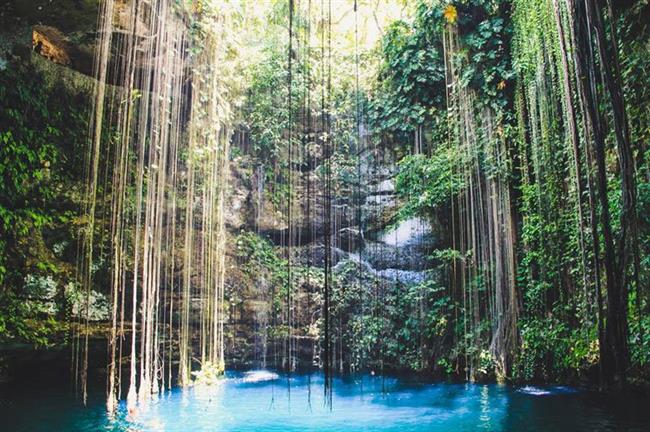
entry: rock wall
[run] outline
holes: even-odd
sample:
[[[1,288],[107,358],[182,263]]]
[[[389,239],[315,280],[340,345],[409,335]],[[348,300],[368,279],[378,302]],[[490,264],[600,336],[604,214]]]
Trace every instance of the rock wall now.
[[[388,285],[421,283],[428,276],[424,271],[432,267],[431,252],[442,240],[431,221],[416,218],[400,221],[397,216],[401,202],[395,191],[394,179],[397,169],[394,155],[388,151],[377,163],[376,151],[363,157],[362,175],[363,193],[361,199],[362,231],[357,224],[357,209],[348,197],[336,195],[333,199],[333,236],[332,261],[335,277],[345,278],[346,263],[354,263],[359,274],[352,279],[368,284],[363,289],[372,290],[378,278]],[[243,260],[230,258],[228,278],[230,305],[228,329],[227,360],[231,367],[253,367],[286,366],[286,337],[275,337],[269,329],[282,327],[283,319],[282,298],[279,316],[273,317],[274,293],[282,288],[273,284],[271,270],[263,270],[252,276],[242,270]],[[229,232],[234,239],[240,232],[254,232],[273,243],[276,256],[287,258],[288,254],[286,243],[288,223],[286,213],[273,201],[273,183],[264,182],[262,167],[251,156],[239,156],[231,162],[230,197],[226,219]],[[294,179],[301,175],[305,183],[294,187],[296,202],[300,202],[292,223],[297,236],[291,246],[291,263],[296,273],[310,269],[322,277],[325,260],[325,240],[323,183],[315,171],[305,173],[295,172]],[[319,331],[322,302],[322,280],[306,278],[294,284],[294,324],[292,328],[292,339],[296,345],[296,358],[292,360],[300,367],[319,366]],[[311,183],[312,196],[307,197],[305,185],[307,177]]]

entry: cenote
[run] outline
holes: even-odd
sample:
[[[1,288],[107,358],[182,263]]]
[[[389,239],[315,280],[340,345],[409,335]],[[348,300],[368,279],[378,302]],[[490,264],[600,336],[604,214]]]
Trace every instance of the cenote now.
[[[5,430],[18,431],[303,431],[478,431],[646,431],[650,425],[647,396],[621,395],[614,398],[597,393],[564,386],[530,386],[516,387],[496,384],[426,383],[411,379],[362,375],[333,379],[331,400],[324,391],[323,374],[285,374],[259,370],[246,372],[228,372],[222,380],[214,386],[171,390],[148,402],[129,416],[123,403],[110,419],[106,413],[105,394],[91,394],[85,409],[71,394],[36,387],[5,394],[0,402],[0,412]]]
[[[0,0],[0,431],[650,431],[650,2],[643,0]]]

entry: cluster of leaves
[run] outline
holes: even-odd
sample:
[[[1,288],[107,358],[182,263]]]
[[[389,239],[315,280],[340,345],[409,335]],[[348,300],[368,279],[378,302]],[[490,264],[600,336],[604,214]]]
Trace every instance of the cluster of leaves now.
[[[405,203],[401,216],[430,215],[443,211],[446,202],[465,187],[462,176],[456,176],[454,168],[463,166],[462,157],[440,143],[448,142],[447,126],[448,116],[444,102],[444,60],[442,56],[442,29],[450,23],[457,26],[462,49],[451,60],[460,73],[461,85],[472,89],[477,96],[477,103],[496,112],[503,129],[496,132],[505,137],[516,163],[529,164],[514,174],[512,199],[520,218],[517,235],[521,240],[518,280],[523,306],[522,348],[514,373],[516,378],[546,380],[583,372],[598,362],[594,315],[595,299],[575,294],[581,275],[580,227],[576,220],[575,207],[566,197],[572,185],[566,178],[572,162],[563,119],[554,114],[556,107],[542,107],[550,117],[539,125],[544,142],[542,153],[531,154],[531,137],[526,135],[526,125],[518,147],[513,146],[511,132],[516,126],[512,117],[515,80],[533,84],[539,77],[533,73],[541,61],[548,61],[552,77],[562,77],[554,16],[547,6],[536,2],[518,2],[518,7],[531,13],[511,17],[510,2],[470,0],[461,2],[419,2],[413,22],[397,22],[386,32],[381,50],[382,62],[377,84],[368,104],[374,129],[393,138],[397,145],[407,143],[418,126],[422,125],[430,132],[425,136],[431,143],[428,156],[407,156],[401,162],[395,187]],[[615,27],[619,35],[621,70],[633,140],[636,144],[639,227],[641,254],[640,286],[646,286],[650,276],[646,270],[650,247],[648,213],[648,153],[645,146],[649,132],[647,118],[648,95],[647,90],[647,27],[642,23],[648,7],[640,5],[618,11],[621,17]],[[630,336],[632,355],[638,365],[648,363],[647,300],[641,290],[630,295]],[[616,231],[620,210],[620,189],[616,175],[609,177],[610,210]],[[473,335],[464,335],[449,352],[473,351]],[[513,36],[512,20],[535,29],[535,34],[527,34],[520,26],[512,49],[509,42]],[[615,153],[608,154],[612,166],[616,163]],[[520,94],[521,102],[536,95]],[[543,50],[544,56],[539,55],[540,46],[550,45]],[[594,260],[588,250],[586,260]]]
[[[420,372],[441,368],[437,360],[446,359],[443,347],[448,334],[454,307],[452,299],[445,293],[445,289],[431,279],[417,284],[387,283],[359,270],[357,263],[348,260],[337,271],[333,286],[332,301],[332,323],[333,345],[344,347],[347,362],[352,370],[367,369],[379,371],[382,367],[386,370],[406,370]]]
[[[520,324],[520,332],[522,340],[514,369],[514,374],[517,378],[527,381],[549,382],[555,380],[559,377],[571,377],[597,365],[599,354],[597,336],[595,327],[580,327],[574,328],[564,320],[560,319],[561,313],[555,313],[542,318],[534,317],[524,320]]]
[[[207,361],[201,365],[201,369],[197,371],[192,371],[193,380],[192,384],[197,387],[206,386],[206,387],[213,386],[217,384],[222,380],[224,373],[224,364],[217,364]]]
[[[251,273],[261,272],[262,270],[270,272],[275,282],[279,282],[286,279],[287,262],[279,256],[272,243],[266,239],[253,232],[247,231],[243,231],[236,237],[236,255],[244,264],[244,270]]]
[[[639,220],[639,233],[640,263],[639,285],[630,298],[630,335],[632,360],[637,365],[645,365],[650,364],[650,297],[646,288],[645,293],[643,287],[650,287],[650,150],[646,150],[644,157],[644,163],[639,167],[637,204]]]
[[[237,247],[236,252],[239,261],[243,263],[242,269],[256,281],[265,281],[272,289],[270,300],[274,316],[278,317],[282,315],[282,311],[285,304],[285,300],[288,289],[295,289],[294,284],[288,284],[288,271],[287,260],[280,257],[277,251],[269,240],[249,231],[243,231],[237,236],[236,243]],[[270,332],[281,333],[279,328],[269,329]]]
[[[74,251],[65,245],[74,244],[71,223],[78,207],[80,182],[87,125],[84,107],[88,105],[88,95],[82,90],[72,91],[62,83],[50,84],[43,76],[40,70],[27,59],[15,56],[0,74],[0,99],[4,102],[0,114],[0,240],[0,340],[18,339],[44,345],[54,328],[51,315],[25,302],[28,288],[24,282],[35,275],[54,275],[62,293],[68,270],[72,267]]]
[[[508,24],[509,1],[474,0],[449,3],[420,0],[415,9],[415,16],[411,22],[395,21],[385,33],[381,48],[381,61],[376,84],[368,103],[369,119],[374,130],[391,137],[401,144],[409,141],[418,127],[423,127],[429,132],[427,138],[434,143],[446,139],[446,96],[447,88],[443,39],[444,26],[456,25],[463,45],[462,50],[449,59],[460,72],[460,85],[474,89],[478,92],[480,101],[500,111],[506,110],[509,104],[510,84],[513,74],[509,53],[511,28]]]
[[[446,147],[438,149],[431,157],[420,155],[412,155],[404,158],[398,163],[399,168],[395,184],[397,193],[405,200],[405,204],[401,209],[402,217],[407,217],[415,215],[429,215],[448,205],[453,197],[464,188],[464,178],[456,168],[459,158],[456,149]]]
[[[514,76],[510,53],[510,42],[512,35],[512,26],[508,24],[510,13],[510,2],[499,0],[471,0],[463,2],[458,2],[458,27],[466,52],[462,53],[465,58],[463,63],[461,80],[463,84],[477,90],[481,101],[492,106],[497,111],[506,109],[510,103],[511,98],[507,97],[512,86],[508,84]]]
[[[381,62],[377,78],[377,84],[368,102],[369,121],[373,129],[393,136],[400,141],[409,139],[418,126],[431,124],[439,110],[445,104],[445,69],[442,45],[442,8],[430,6],[428,2],[420,1],[416,9],[416,16],[413,22],[397,21],[391,24],[383,38],[381,48]]]
[[[566,134],[564,122],[560,117],[541,122],[542,151],[534,155],[536,181],[525,182],[520,188],[521,239],[525,246],[520,263],[519,283],[522,288],[525,322],[522,328],[522,347],[516,373],[523,379],[555,379],[586,372],[598,362],[596,292],[581,294],[583,272],[581,261],[583,252],[587,263],[593,263],[594,257],[590,250],[582,251],[580,244],[582,236],[589,244],[592,240],[587,231],[581,233],[574,202],[568,202],[567,196],[572,187],[572,155],[565,139]],[[646,51],[648,36],[646,25],[639,25],[648,9],[640,4],[623,6],[615,12],[621,17],[614,24],[618,37],[622,82],[626,100],[626,107],[637,164],[637,186],[640,245],[640,261],[647,262],[648,253],[647,188],[648,180],[647,159],[643,144],[648,135],[647,118],[648,95],[646,70],[648,66]],[[550,76],[562,76],[555,18],[546,3],[520,1],[516,15],[518,37],[513,52],[522,83],[532,87],[540,80],[536,73],[540,61],[548,64]],[[631,282],[628,311],[629,343],[634,370],[648,364],[647,351],[650,341],[645,332],[647,325],[647,300],[641,287],[647,286],[648,268],[641,263],[638,286]],[[613,168],[608,174],[607,183],[609,207],[614,232],[620,232],[621,192],[619,176]],[[609,166],[618,164],[615,149],[608,145],[606,158]],[[535,93],[522,94],[522,100],[530,98],[530,104],[537,104]],[[550,91],[541,97],[561,99],[561,94]],[[520,149],[523,158],[531,156],[525,146]],[[607,142],[614,142],[613,133],[610,129]],[[545,110],[553,109],[542,105]]]
[[[637,150],[637,214],[639,218],[639,235],[640,263],[639,286],[632,294],[630,301],[630,336],[632,360],[635,365],[650,365],[650,293],[646,287],[650,287],[650,149],[647,144],[650,140],[650,111],[647,107],[650,103],[650,58],[647,54],[648,40],[650,40],[650,30],[647,24],[650,11],[650,5],[643,2],[636,2],[631,8],[624,4],[618,5],[622,10],[614,10],[618,17],[617,28],[619,32],[619,48],[624,95],[627,103],[626,108],[633,142]]]
[[[287,144],[290,114],[288,104],[288,77],[286,52],[275,45],[270,45],[264,49],[260,60],[253,68],[251,75],[251,82],[245,106],[245,121],[250,127],[250,140],[253,146],[253,155],[270,166],[273,162],[279,162],[284,154],[283,151]],[[293,103],[291,113],[291,127],[297,130],[298,104]],[[292,94],[293,100],[299,100],[299,86],[294,84],[292,88]],[[291,79],[299,82],[298,77],[294,75]]]
[[[351,195],[356,179],[356,164],[357,120],[363,96],[356,91],[355,66],[356,56],[352,55],[349,48],[338,50],[349,36],[333,33],[331,42],[316,24],[315,12],[308,18],[305,8],[294,7],[291,50],[287,36],[288,22],[288,3],[280,2],[268,6],[263,13],[263,25],[269,27],[263,40],[252,44],[250,68],[246,71],[248,84],[241,112],[241,124],[248,139],[236,153],[245,152],[254,159],[254,163],[263,168],[265,191],[276,210],[286,214],[289,193],[298,194],[295,185],[302,172],[311,171],[323,182],[326,175],[331,174],[333,190],[339,191],[341,195]],[[294,203],[300,198],[294,195]]]

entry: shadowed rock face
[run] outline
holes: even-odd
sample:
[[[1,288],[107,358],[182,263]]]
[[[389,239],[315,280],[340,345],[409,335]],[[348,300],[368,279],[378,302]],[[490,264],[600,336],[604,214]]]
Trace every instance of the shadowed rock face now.
[[[96,27],[99,8],[102,0],[6,0],[4,5],[0,7],[0,11],[4,12],[4,26],[18,26],[47,25],[57,28],[66,35],[73,34],[76,39],[86,32],[94,32]]]
[[[55,2],[47,0],[8,0],[5,4],[0,6],[0,55],[8,55],[17,48],[22,49],[31,48],[37,53],[54,62],[71,68],[87,75],[92,75],[93,55],[96,33],[96,26],[100,0],[59,0]]]
[[[364,259],[374,268],[381,270],[390,268],[406,270],[423,270],[430,267],[431,260],[428,256],[431,252],[431,248],[430,244],[415,244],[404,246],[395,246],[380,242],[368,241],[365,248],[360,252]]]
[[[355,205],[342,198],[333,201],[333,234],[331,262],[337,283],[358,286],[370,293],[381,279],[383,287],[393,287],[421,283],[425,278],[440,277],[438,273],[424,271],[432,268],[431,250],[441,242],[440,235],[428,221],[415,218],[391,226],[399,207],[399,199],[395,193],[393,179],[396,167],[391,165],[380,165],[372,169],[382,173],[383,177],[366,187],[366,195],[362,196],[364,232],[359,231]],[[231,303],[226,351],[229,367],[283,367],[285,348],[282,338],[272,338],[268,329],[273,323],[272,293],[280,289],[273,286],[269,274],[260,274],[250,280],[236,269],[238,263],[233,263],[227,277],[231,292],[236,300]],[[260,169],[249,156],[239,156],[231,162],[230,197],[226,218],[229,230],[234,235],[241,230],[254,231],[269,239],[276,245],[275,250],[280,257],[287,257],[286,242],[288,230],[287,214],[279,209],[273,197],[272,186],[264,183]],[[310,180],[314,194],[308,198],[306,188],[301,185],[293,189],[300,204],[300,217],[294,216],[292,223],[296,237],[291,249],[291,262],[295,269],[311,268],[321,276],[325,263],[324,211],[322,193],[324,186],[315,172],[304,171],[301,175]],[[298,366],[311,367],[318,364],[319,342],[319,321],[322,305],[322,281],[314,280],[311,284],[304,281],[295,283],[295,327],[292,332]]]
[[[414,247],[421,246],[428,249],[439,240],[434,228],[429,222],[420,218],[414,218],[401,222],[395,228],[388,228],[396,221],[401,202],[395,192],[394,177],[397,168],[392,161],[393,157],[387,157],[387,162],[371,168],[367,159],[361,170],[367,176],[380,175],[377,179],[367,182],[361,178],[361,212],[358,211],[357,202],[353,197],[355,185],[348,185],[346,190],[337,189],[331,199],[331,230],[334,246],[348,251],[361,249],[369,238],[379,243],[398,248],[407,248],[407,254],[412,255]],[[263,178],[263,167],[255,166],[252,158],[245,156],[236,158],[232,161],[230,203],[226,219],[229,227],[234,229],[245,228],[267,237],[280,246],[287,243],[289,224],[286,208],[286,193],[281,193],[273,190],[273,185]],[[301,179],[292,189],[294,205],[291,223],[294,245],[304,245],[319,241],[326,236],[325,184],[315,167],[314,171],[294,172],[294,176]],[[363,228],[362,232],[358,231],[360,221]]]
[[[39,54],[58,64],[64,65],[84,74],[92,76],[97,32],[97,20],[100,9],[101,0],[10,0],[4,5],[0,6],[0,22],[4,27],[0,31],[0,52],[11,52],[15,46],[30,47]],[[150,43],[149,30],[146,24],[140,19],[135,21],[135,31],[132,30],[134,26],[133,14],[128,0],[114,0],[114,17],[115,29],[111,38],[119,43],[134,36],[138,44]],[[107,82],[114,84],[123,82],[123,77],[118,76],[122,68],[116,67],[121,59],[115,54],[109,61]],[[148,60],[137,58],[136,62],[141,64]]]

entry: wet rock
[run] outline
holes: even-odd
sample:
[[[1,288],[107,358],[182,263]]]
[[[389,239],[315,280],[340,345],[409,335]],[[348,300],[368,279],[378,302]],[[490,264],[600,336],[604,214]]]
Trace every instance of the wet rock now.
[[[246,167],[243,162],[236,160],[231,163],[228,181],[229,190],[228,191],[228,202],[225,208],[225,224],[230,229],[236,230],[244,228],[248,217],[250,197],[250,178],[251,172],[250,168]]]
[[[393,180],[391,179],[384,179],[379,182],[374,190],[375,193],[379,195],[393,194],[395,191],[395,185]]]
[[[344,250],[357,250],[364,247],[365,243],[363,233],[359,228],[355,226],[356,227],[349,227],[343,228],[339,231],[337,239],[338,239],[340,243],[335,246]]]
[[[431,224],[423,218],[413,217],[402,221],[394,227],[384,232],[379,239],[380,241],[393,246],[399,247],[415,245],[427,245],[433,243]]]
[[[293,247],[292,250],[293,259],[292,263],[297,266],[308,267],[306,266],[323,268],[325,264],[325,245],[322,238],[321,238],[314,242],[306,245]],[[331,264],[335,265],[340,261],[347,258],[348,254],[344,249],[335,246],[331,248]]]
[[[406,270],[423,270],[431,267],[431,259],[428,257],[431,252],[432,248],[424,244],[417,244],[402,246],[396,246],[381,242],[373,241],[366,241],[366,246],[361,252],[361,256],[374,268],[381,270],[392,268]]]

